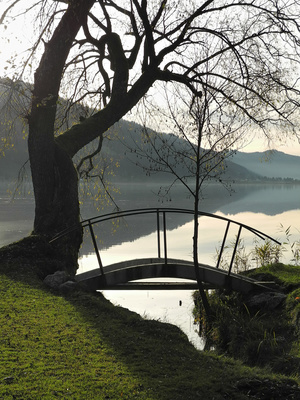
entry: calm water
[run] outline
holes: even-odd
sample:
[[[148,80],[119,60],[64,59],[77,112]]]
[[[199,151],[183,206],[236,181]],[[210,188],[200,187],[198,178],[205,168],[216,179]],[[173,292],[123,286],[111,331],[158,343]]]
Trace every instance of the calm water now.
[[[200,206],[202,210],[220,215],[254,227],[282,242],[286,241],[284,230],[290,227],[290,243],[300,240],[300,185],[278,185],[240,185],[235,187],[236,192],[230,196],[225,190],[220,190],[213,186],[209,187]],[[190,291],[105,291],[104,295],[113,302],[135,311],[148,318],[154,318],[180,326],[194,344],[201,349],[202,343],[195,331],[191,312],[193,305]],[[135,217],[119,221],[117,230],[109,223],[104,228],[98,227],[97,234],[102,259],[104,266],[122,260],[146,257],[156,257],[157,253],[156,243],[155,218],[139,219]],[[31,231],[34,212],[33,198],[20,196],[12,202],[2,186],[0,193],[0,247],[26,235]],[[150,207],[171,207],[192,208],[192,202],[178,186],[168,201],[160,201],[155,194],[156,187],[134,185],[121,185],[117,202],[124,209],[128,209]],[[168,256],[192,261],[192,222],[189,216],[172,216],[167,219],[168,235]],[[224,233],[225,227],[224,222],[203,217],[199,219],[200,227],[199,256],[201,262],[214,265],[216,252]],[[96,257],[92,253],[93,249],[90,238],[86,235],[81,251],[79,272],[97,267]],[[82,218],[92,217],[97,212],[87,201],[82,210]],[[242,238],[248,250],[253,247],[253,235],[243,231]],[[289,245],[285,245],[286,250],[282,261],[289,262],[292,257]],[[228,242],[236,236],[236,230],[232,229]],[[113,208],[108,208],[103,212],[110,212]]]

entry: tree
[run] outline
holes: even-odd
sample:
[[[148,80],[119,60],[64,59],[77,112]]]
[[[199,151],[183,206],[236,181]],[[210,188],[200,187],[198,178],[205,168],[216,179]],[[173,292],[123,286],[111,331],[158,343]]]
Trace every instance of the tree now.
[[[239,110],[230,107],[227,99],[219,98],[216,84],[206,81],[197,91],[202,93],[201,97],[197,96],[186,89],[176,86],[173,91],[165,88],[165,96],[168,110],[160,110],[161,116],[160,120],[168,118],[173,134],[169,136],[148,131],[146,121],[144,121],[145,148],[141,145],[138,150],[134,149],[135,155],[137,152],[141,159],[147,158],[148,168],[143,162],[143,167],[149,174],[163,172],[171,175],[168,185],[160,188],[160,194],[164,196],[169,195],[174,184],[178,182],[182,184],[194,201],[193,258],[195,274],[208,321],[210,317],[210,310],[199,272],[198,250],[200,201],[205,190],[204,185],[207,181],[220,182],[230,190],[229,183],[222,179],[226,168],[226,159],[230,157],[241,141],[246,131],[245,121],[239,118]],[[223,90],[225,83],[221,83]]]
[[[64,268],[75,273],[78,250],[82,240],[82,233],[79,224],[78,185],[78,173],[72,160],[76,153],[90,142],[99,138],[98,152],[104,134],[112,125],[134,108],[147,93],[155,93],[156,82],[176,82],[187,87],[196,99],[202,95],[197,86],[209,87],[211,81],[205,77],[214,77],[218,83],[216,90],[265,134],[270,134],[275,127],[287,127],[294,131],[293,118],[298,106],[298,95],[297,80],[290,68],[297,65],[299,32],[298,17],[300,8],[298,1],[218,0],[179,2],[164,0],[157,2],[150,0],[128,0],[121,3],[111,0],[73,0],[67,1],[41,0],[27,6],[26,12],[38,7],[38,18],[40,30],[30,55],[38,55],[42,42],[44,47],[34,77],[30,109],[27,115],[29,130],[28,144],[36,207],[34,226],[34,234],[48,238],[67,227],[77,225],[78,229],[64,239],[56,250],[65,262]],[[84,116],[69,128],[62,129],[63,125],[57,123],[59,100],[61,95],[68,96],[68,113],[81,102],[93,107],[93,113]],[[15,9],[10,5],[1,18],[4,22]],[[201,54],[200,49],[206,49],[204,58],[195,59],[193,54]],[[219,85],[220,81],[230,83],[228,90]]]

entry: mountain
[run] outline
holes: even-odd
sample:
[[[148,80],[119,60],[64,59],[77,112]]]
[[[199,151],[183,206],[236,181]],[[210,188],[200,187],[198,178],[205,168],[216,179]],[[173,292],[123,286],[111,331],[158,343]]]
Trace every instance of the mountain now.
[[[149,178],[149,160],[145,154],[152,155],[154,150],[148,142],[144,131],[144,127],[134,122],[122,120],[109,129],[106,140],[104,140],[101,152],[97,160],[109,174],[109,180],[136,181],[154,181],[170,179],[170,174],[166,172],[156,172],[152,170]],[[222,173],[222,179],[229,181],[260,181],[266,178],[287,178],[300,179],[300,157],[292,156],[276,151],[265,153],[246,153],[238,152],[231,158],[226,160],[226,168]],[[13,107],[4,113],[0,113],[0,179],[11,180],[16,179],[21,167],[26,163],[27,174],[30,176],[28,159],[27,142],[23,138],[26,133],[20,117],[21,112]],[[161,155],[167,157],[175,166],[177,173],[182,176],[188,175],[189,164],[181,162],[176,162],[176,158],[164,151],[164,143],[167,147],[171,142],[177,153],[186,152],[189,147],[186,141],[171,134],[159,134],[148,129],[149,134],[154,138],[159,136],[160,139],[156,141],[156,146],[159,150]],[[2,153],[2,145],[5,141],[4,129],[8,112],[10,119],[14,121],[14,136],[11,140],[15,145],[10,149],[5,149],[5,158]],[[66,127],[78,122],[82,113],[86,111],[79,104],[67,121],[63,120]],[[97,140],[79,153],[79,157],[87,155],[87,151],[92,152],[97,148],[98,144]],[[0,80],[0,110],[4,106],[5,94]],[[64,114],[66,100],[61,99],[60,108],[58,114]],[[27,97],[23,94],[24,100],[20,101],[20,95],[18,99],[19,104],[29,102]],[[157,169],[157,163],[151,163]]]
[[[148,134],[155,142],[155,151],[149,142],[145,133],[145,129],[138,123],[122,120],[110,128],[110,140],[104,140],[101,152],[101,156],[107,160],[110,156],[113,161],[112,165],[117,159],[119,167],[113,169],[115,177],[110,176],[110,180],[147,182],[154,181],[174,181],[175,175],[170,174],[169,170],[162,165],[155,153],[159,153],[160,157],[168,159],[174,170],[179,176],[186,177],[191,175],[189,169],[193,163],[181,157],[176,157],[169,151],[169,147],[175,150],[175,153],[180,154],[187,152],[191,154],[190,144],[184,139],[171,134],[160,133],[159,135],[155,132],[149,129]],[[253,171],[249,170],[242,165],[238,165],[231,159],[227,159],[225,163],[226,167],[221,173],[222,180],[231,181],[258,181],[262,179],[260,175]],[[211,163],[216,162],[217,158]],[[217,175],[216,179],[220,178]]]
[[[250,153],[238,152],[232,157],[232,161],[237,164],[243,166],[249,170],[257,174],[270,178],[290,178],[300,180],[300,157],[291,155],[276,150],[272,150],[267,152],[256,152]]]
[[[270,179],[293,179],[300,180],[300,157],[290,155],[274,150],[266,153],[260,152],[252,153],[236,152],[225,161],[227,167],[222,175],[222,179],[230,181],[252,181],[256,182],[263,181]],[[151,149],[145,142],[145,137],[143,134],[143,127],[135,123],[122,120],[112,128],[112,134],[118,139],[104,142],[103,147],[104,153],[109,154],[120,162],[120,168],[115,170],[116,177],[126,180],[145,180],[145,173],[142,168],[137,167],[137,165],[146,167],[150,165],[145,156],[141,156],[139,150],[141,147],[146,153],[151,153]],[[171,134],[160,134],[162,138],[157,146],[159,149],[159,143],[172,143],[178,152],[181,152],[188,147],[185,139],[176,138]],[[169,174],[160,172],[159,174],[152,174],[151,177],[155,180],[168,179]],[[155,135],[156,133],[150,130],[148,134]],[[178,164],[177,169],[184,168]],[[184,171],[181,169],[181,174],[184,175]]]
[[[149,175],[147,169],[149,162],[145,156],[141,155],[141,148],[147,153],[151,153],[151,147],[147,142],[143,133],[144,128],[137,123],[121,120],[110,129],[109,138],[103,142],[103,146],[99,158],[99,162],[104,163],[110,172],[109,180],[146,182],[145,181],[164,181],[170,179],[170,174],[163,172],[154,172]],[[287,178],[300,179],[300,157],[288,155],[278,151],[273,151],[266,153],[259,152],[253,153],[248,153],[238,152],[226,161],[227,168],[222,175],[222,179],[229,181],[257,182],[270,178]],[[17,178],[20,169],[24,163],[28,160],[27,143],[22,137],[23,132],[17,132],[15,143],[13,148],[6,151],[5,157],[0,156],[0,179],[13,180]],[[168,143],[172,142],[177,151],[181,151],[187,148],[187,144],[183,139],[177,138],[171,134],[162,134],[162,140]],[[186,173],[183,164],[178,163],[177,170],[182,176]],[[91,152],[97,145],[97,141],[88,146]],[[151,135],[156,135],[156,132],[149,131]],[[27,171],[29,175],[29,163],[27,163]],[[81,155],[86,155],[82,151]]]

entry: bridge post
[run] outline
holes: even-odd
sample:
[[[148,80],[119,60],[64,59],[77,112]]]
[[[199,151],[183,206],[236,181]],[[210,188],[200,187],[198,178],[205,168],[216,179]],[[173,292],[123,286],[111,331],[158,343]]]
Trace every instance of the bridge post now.
[[[230,275],[234,260],[236,252],[238,246],[241,233],[242,228],[242,224],[241,226],[240,224],[238,234],[236,240],[235,246],[233,252],[230,265],[228,273],[228,275]]]
[[[163,230],[164,250],[164,256],[165,264],[167,264],[167,246],[166,227],[166,212],[164,211],[162,211],[163,221]],[[160,210],[158,209],[156,210],[157,218],[157,236],[158,254],[158,258],[161,258],[161,249],[160,230]]]
[[[166,214],[164,210],[163,212],[163,227],[164,243],[164,254],[165,264],[167,264],[167,246],[166,229]]]
[[[101,274],[104,275],[104,272],[102,262],[100,256],[100,255],[96,241],[96,240],[92,226],[91,222],[89,219],[88,224],[90,230],[91,236],[93,243],[96,254],[97,259],[98,261],[99,267],[101,271]]]
[[[160,237],[160,222],[159,218],[160,218],[159,214],[159,210],[158,208],[156,212],[157,216],[157,238],[158,254],[158,258],[161,258],[161,254]]]
[[[224,236],[221,247],[217,263],[216,268],[219,268],[222,256],[223,251],[225,246],[226,241],[228,232],[229,230],[230,225],[230,221],[228,221],[227,224]]]

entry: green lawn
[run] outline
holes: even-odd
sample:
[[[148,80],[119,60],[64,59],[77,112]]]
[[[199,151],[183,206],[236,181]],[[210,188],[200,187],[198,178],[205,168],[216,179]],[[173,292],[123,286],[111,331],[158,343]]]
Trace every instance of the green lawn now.
[[[1,309],[0,362],[0,399],[98,399],[147,399],[151,400],[202,399],[250,399],[246,394],[245,383],[255,379],[260,382],[265,378],[261,370],[244,367],[238,362],[222,357],[218,357],[210,353],[197,351],[178,328],[168,324],[146,320],[134,313],[120,307],[114,306],[100,295],[77,292],[64,297],[51,292],[25,267],[20,271],[20,267],[13,264],[5,265],[0,265],[0,305]]]

